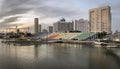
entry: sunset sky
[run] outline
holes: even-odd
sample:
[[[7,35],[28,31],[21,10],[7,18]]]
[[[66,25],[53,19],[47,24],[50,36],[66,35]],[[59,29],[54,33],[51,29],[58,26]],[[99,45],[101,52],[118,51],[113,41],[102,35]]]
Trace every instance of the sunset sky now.
[[[3,29],[12,27],[18,25],[20,27],[26,27],[31,26],[31,28],[33,24],[33,20],[36,16],[37,17],[40,19],[40,23],[42,24],[46,24],[50,25],[57,21],[61,18],[65,17],[68,21],[83,18],[89,20],[89,9],[98,7],[103,6],[109,5],[111,6],[112,20],[112,30],[114,31],[118,29],[120,31],[120,0],[0,0],[0,27],[1,31]]]

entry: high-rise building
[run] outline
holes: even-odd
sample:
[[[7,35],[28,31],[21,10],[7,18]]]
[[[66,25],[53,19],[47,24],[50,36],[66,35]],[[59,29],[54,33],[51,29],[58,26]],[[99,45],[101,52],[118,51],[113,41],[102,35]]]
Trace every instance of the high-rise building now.
[[[88,20],[80,19],[79,20],[75,20],[75,30],[78,31],[84,32],[88,32]]]
[[[53,33],[53,26],[49,26],[49,33]]]
[[[38,30],[39,28],[38,29],[39,20],[40,19],[36,18],[34,20],[34,34],[36,34],[40,31]]]
[[[89,10],[89,31],[92,32],[104,32],[102,31],[109,33],[111,33],[111,11],[110,6],[103,6],[105,7],[101,7],[92,9]]]
[[[74,23],[72,22],[66,22],[66,20],[64,18],[59,21],[55,23],[54,23],[53,27],[54,25],[54,32],[66,32],[73,31],[74,25],[73,27]]]

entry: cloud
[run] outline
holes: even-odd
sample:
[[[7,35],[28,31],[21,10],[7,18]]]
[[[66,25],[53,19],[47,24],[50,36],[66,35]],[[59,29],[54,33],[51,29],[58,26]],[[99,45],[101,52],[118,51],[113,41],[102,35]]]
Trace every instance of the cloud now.
[[[114,15],[117,16],[115,15],[120,15],[120,11],[119,13],[120,9],[120,6],[119,8],[120,4],[118,3],[117,4],[113,4],[111,7],[113,15],[114,13],[113,17]]]
[[[26,7],[25,4],[29,2],[31,0],[4,0],[1,7],[0,16],[1,18],[14,15],[23,14],[29,11],[30,10],[32,9],[30,7]]]
[[[20,16],[22,14],[26,14],[30,11],[35,12],[33,13],[37,16],[39,16],[43,19],[51,18],[62,17],[71,17],[79,14],[80,12],[73,9],[69,9],[68,7],[62,7],[55,5],[57,6],[54,6],[50,4],[51,2],[55,4],[56,3],[60,3],[62,6],[64,2],[68,1],[69,0],[63,1],[65,0],[61,0],[61,2],[57,0],[3,0],[2,4],[0,10],[1,8],[0,13],[0,17],[1,19],[7,17],[16,15]],[[8,24],[12,22],[14,22],[19,18],[21,17],[16,17],[18,18],[10,18],[4,22],[2,23],[6,23]],[[15,20],[9,21],[9,19],[17,19]],[[5,26],[7,24],[0,24]],[[40,15],[42,14],[43,16]]]
[[[119,10],[120,12],[120,7],[117,7],[120,6],[120,5],[119,5],[117,6],[112,8],[113,9],[112,12],[112,29],[115,33],[115,30],[119,30],[120,32],[120,14]]]
[[[3,8],[1,8],[2,10],[0,15],[1,19],[3,17],[14,15],[17,15],[26,13],[30,11],[32,11],[36,13],[38,16],[38,14],[42,14],[46,17],[52,17],[67,16],[71,16],[79,14],[78,13],[78,11],[71,8],[70,10],[69,7],[60,7],[56,5],[57,6],[51,6],[51,4],[49,5],[49,2],[51,2],[55,3],[53,2],[58,3],[60,2],[57,0],[4,0],[1,7]],[[66,1],[62,0],[62,2],[67,2]],[[62,5],[63,3],[60,4]],[[46,4],[47,2],[48,4]]]
[[[49,0],[3,0],[1,7],[0,14],[1,19],[2,18],[8,16],[15,15],[24,14],[32,10],[33,11],[35,10],[33,9],[41,6],[42,6],[46,5],[43,3]],[[40,13],[40,12],[39,11],[39,13]]]
[[[53,20],[57,18],[64,17],[66,18],[77,17],[81,18],[82,16],[89,17],[87,12],[89,12],[86,10],[93,8],[93,7],[97,7],[103,5],[103,4],[106,5],[106,4],[111,5],[112,9],[112,16],[113,20],[112,21],[115,25],[114,24],[113,28],[120,29],[118,26],[120,26],[120,24],[117,24],[120,22],[119,17],[120,19],[120,6],[119,8],[120,4],[119,5],[120,1],[106,1],[102,0],[98,2],[97,0],[84,0],[86,1],[78,0],[4,0],[1,2],[2,4],[0,8],[0,18],[2,19],[10,16],[14,16],[15,15],[20,17],[12,17],[5,20],[3,21],[5,22],[0,23],[2,25],[0,25],[1,27],[9,25],[13,22],[19,21],[18,20],[18,18],[24,18],[24,16],[20,14],[27,14],[31,11],[35,13],[33,14],[41,18],[41,20],[46,20],[48,22],[47,20]],[[26,21],[25,23],[27,23]],[[118,27],[115,27],[116,26]]]
[[[10,25],[10,23],[15,22],[19,19],[17,18],[21,18],[22,17],[21,14],[25,14],[31,10],[33,9],[31,8],[35,7],[31,5],[35,4],[35,0],[3,0],[2,3],[1,7],[0,8],[1,9],[0,12],[0,18],[2,19],[7,17],[11,17],[4,20],[1,21],[4,21],[0,23],[1,25],[0,26],[2,27],[6,27]],[[12,17],[15,16],[16,15],[16,17]]]
[[[27,13],[30,9],[28,8],[14,8],[16,9],[12,9],[8,11],[6,11],[0,14],[0,18],[11,16],[21,14]]]
[[[9,24],[18,20],[19,17],[20,19],[20,16],[15,16],[17,17],[11,17],[6,19],[1,22],[0,23],[0,27],[9,26],[11,25]]]
[[[55,17],[53,18],[58,17],[62,17],[60,16],[64,17],[68,17],[75,16],[81,13],[75,10],[71,10],[67,8],[53,7],[47,6],[43,6],[41,7],[35,8],[34,10],[37,15],[40,14],[38,15],[43,14],[44,14],[43,18],[51,17]],[[67,9],[67,10],[66,11],[66,9]],[[40,13],[39,14],[39,12],[40,12]]]

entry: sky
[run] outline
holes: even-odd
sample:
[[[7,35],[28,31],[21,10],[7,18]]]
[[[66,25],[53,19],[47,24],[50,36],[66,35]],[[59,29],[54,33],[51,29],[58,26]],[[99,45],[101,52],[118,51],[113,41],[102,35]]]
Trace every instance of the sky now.
[[[39,18],[41,24],[46,26],[47,25],[51,25],[55,22],[62,18],[64,18],[68,20],[66,21],[70,21],[72,20],[84,18],[84,19],[89,20],[89,9],[90,9],[94,8],[108,5],[111,6],[112,20],[112,31],[119,30],[120,32],[120,11],[120,0],[0,0],[0,30],[2,30],[6,28],[11,28],[16,26],[16,25],[21,28],[23,27],[24,28],[29,27],[33,27],[34,22],[34,18]]]

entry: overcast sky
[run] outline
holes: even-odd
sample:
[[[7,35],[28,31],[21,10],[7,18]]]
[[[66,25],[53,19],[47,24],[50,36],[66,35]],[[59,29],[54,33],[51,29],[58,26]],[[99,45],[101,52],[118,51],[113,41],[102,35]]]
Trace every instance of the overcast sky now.
[[[68,21],[83,18],[89,20],[88,18],[89,16],[89,9],[98,7],[103,6],[109,5],[111,6],[112,20],[112,29],[114,32],[117,28],[120,31],[120,0],[0,0],[0,29],[2,29],[17,25],[20,27],[25,27],[34,25],[33,24],[33,20],[36,16],[37,17],[40,19],[40,23],[45,24],[51,24],[57,21],[61,18],[65,17]]]

